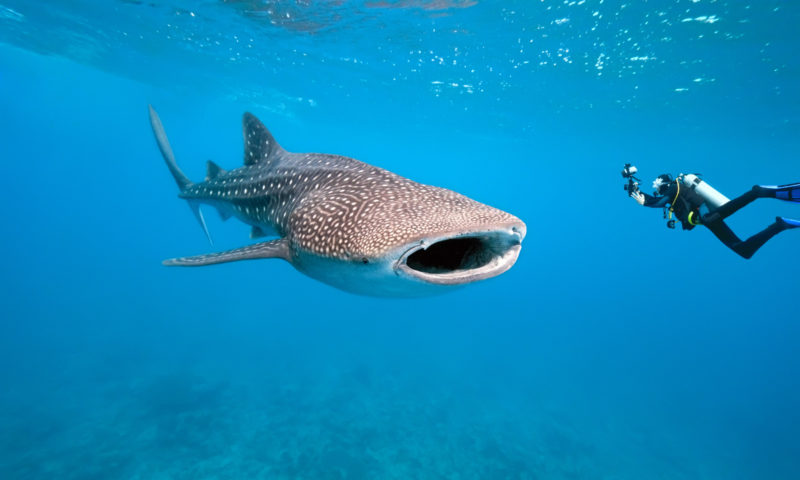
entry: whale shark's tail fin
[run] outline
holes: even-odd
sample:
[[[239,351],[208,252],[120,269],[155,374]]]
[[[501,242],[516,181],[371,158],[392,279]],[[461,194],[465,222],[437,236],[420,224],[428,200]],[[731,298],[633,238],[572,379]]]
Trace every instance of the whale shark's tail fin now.
[[[159,148],[162,154],[166,164],[177,184],[181,192],[185,190],[193,184],[180,169],[177,164],[173,153],[162,124],[160,118],[151,105],[148,105],[150,122],[154,134]],[[210,243],[213,243],[201,210],[198,202],[189,200],[189,205],[192,211],[199,222]]]

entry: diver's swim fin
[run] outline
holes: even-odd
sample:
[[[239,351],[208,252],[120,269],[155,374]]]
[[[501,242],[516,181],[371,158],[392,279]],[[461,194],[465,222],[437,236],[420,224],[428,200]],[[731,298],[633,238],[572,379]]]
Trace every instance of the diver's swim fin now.
[[[796,228],[800,228],[800,220],[796,220],[783,217],[776,217],[776,221],[783,224],[786,229]]]
[[[800,203],[800,183],[795,183],[793,184],[789,184],[777,186],[760,186],[761,190],[769,193],[776,198],[780,200],[790,201]]]

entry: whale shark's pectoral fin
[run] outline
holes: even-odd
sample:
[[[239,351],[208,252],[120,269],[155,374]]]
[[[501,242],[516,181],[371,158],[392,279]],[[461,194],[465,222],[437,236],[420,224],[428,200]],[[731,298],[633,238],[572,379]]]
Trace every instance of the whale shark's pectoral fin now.
[[[288,243],[287,238],[281,238],[276,240],[254,244],[239,248],[221,252],[196,256],[175,258],[163,261],[163,265],[170,266],[201,266],[245,260],[268,258],[280,258],[286,260],[290,258]]]

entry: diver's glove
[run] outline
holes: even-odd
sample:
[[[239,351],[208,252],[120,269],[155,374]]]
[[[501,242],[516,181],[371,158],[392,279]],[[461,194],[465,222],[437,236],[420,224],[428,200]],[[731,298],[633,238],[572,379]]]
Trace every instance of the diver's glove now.
[[[643,206],[644,206],[645,202],[645,197],[643,193],[637,189],[629,194],[631,198],[632,198],[638,203]]]

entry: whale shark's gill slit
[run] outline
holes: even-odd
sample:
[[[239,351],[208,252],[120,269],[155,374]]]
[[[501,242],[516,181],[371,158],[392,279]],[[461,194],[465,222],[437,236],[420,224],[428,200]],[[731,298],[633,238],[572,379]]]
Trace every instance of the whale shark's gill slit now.
[[[441,274],[457,271],[478,269],[485,266],[505,253],[506,247],[488,237],[461,237],[443,240],[433,244],[426,249],[421,249],[408,256],[405,264],[411,269],[430,274]]]

